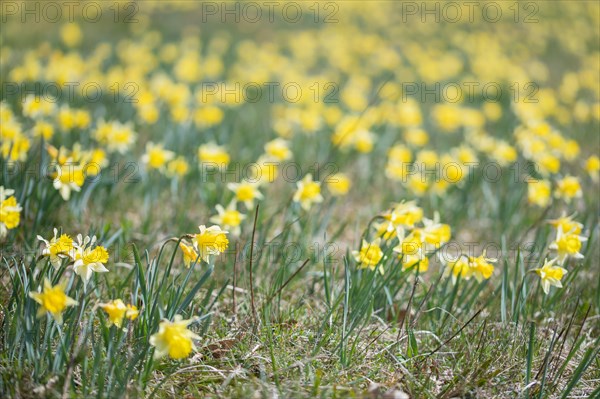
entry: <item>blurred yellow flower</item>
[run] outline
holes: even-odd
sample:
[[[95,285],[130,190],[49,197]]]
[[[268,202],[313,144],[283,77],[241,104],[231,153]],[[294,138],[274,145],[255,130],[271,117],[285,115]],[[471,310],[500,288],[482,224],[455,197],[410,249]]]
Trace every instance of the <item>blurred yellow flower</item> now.
[[[182,359],[188,357],[192,351],[196,350],[193,340],[197,340],[201,338],[186,328],[195,320],[193,319],[184,320],[180,315],[176,315],[173,322],[166,320],[160,322],[159,327],[159,331],[150,337],[150,344],[155,347],[154,359],[158,359],[167,355],[173,359]]]
[[[478,257],[462,255],[453,261],[448,261],[445,272],[446,276],[451,275],[453,283],[456,283],[459,276],[465,280],[469,280],[473,275],[478,282],[488,279],[492,276],[494,269],[493,263],[497,261],[496,259],[486,257],[485,253],[484,253]]]
[[[418,147],[422,147],[426,145],[429,141],[429,137],[427,133],[424,129],[420,128],[410,128],[403,132],[403,139],[409,144]],[[408,162],[407,160],[403,162]]]
[[[38,118],[42,116],[48,116],[52,114],[56,108],[56,99],[49,100],[45,96],[41,96],[30,94],[23,101],[23,115],[34,119]]]
[[[16,228],[20,222],[20,214],[22,209],[14,196],[14,190],[10,189],[5,189],[4,186],[0,186],[0,240],[5,238],[9,230]]]
[[[123,319],[127,318],[131,320],[135,320],[139,314],[139,312],[135,306],[129,304],[125,305],[121,299],[117,299],[107,303],[102,303],[98,305],[106,312],[109,317],[109,322],[119,328],[122,326]]]
[[[268,158],[277,161],[283,161],[288,160],[293,156],[289,148],[289,144],[285,139],[277,138],[265,144],[264,149],[266,154]]]
[[[188,173],[189,169],[189,165],[185,158],[180,156],[170,161],[167,165],[167,169],[168,175],[175,177],[183,177]]]
[[[79,165],[68,161],[61,165],[55,165],[56,171],[51,174],[54,188],[58,190],[63,200],[68,201],[70,198],[72,190],[73,191],[79,192],[84,183],[85,179],[83,168]]]
[[[553,227],[562,231],[566,233],[576,234],[580,234],[583,228],[583,224],[580,223],[573,220],[574,215],[566,216],[566,213],[563,213],[559,218],[548,221]]]
[[[376,266],[379,264],[383,257],[383,252],[380,247],[380,241],[382,241],[378,238],[370,243],[363,239],[359,251],[353,250],[352,254],[357,263],[360,268],[368,268],[371,270],[375,270]],[[383,269],[380,265],[379,271],[383,273]]]
[[[211,127],[217,125],[222,122],[224,117],[224,113],[218,106],[209,105],[198,108],[194,114],[194,121],[197,127]]]
[[[81,43],[83,36],[81,29],[78,24],[74,23],[69,23],[62,26],[60,32],[61,38],[63,42],[69,47],[75,47]]]
[[[260,184],[246,181],[238,183],[228,183],[227,186],[230,190],[234,192],[235,196],[235,200],[244,203],[247,209],[253,209],[254,201],[262,199],[263,197],[259,190],[259,185]]]
[[[568,204],[573,198],[578,198],[582,196],[582,190],[578,178],[571,176],[567,176],[557,182],[557,187],[555,193],[555,197],[565,200]]]
[[[543,180],[529,180],[528,183],[528,202],[537,206],[545,208],[550,204],[551,198],[551,186],[549,181]]]
[[[37,313],[37,317],[42,317],[46,312],[50,313],[58,324],[62,324],[62,314],[68,306],[74,306],[79,303],[72,298],[68,297],[65,293],[66,284],[59,284],[52,286],[51,282],[46,278],[44,281],[44,287],[42,292],[30,292],[29,295],[34,301],[41,305]]]
[[[597,155],[592,155],[586,160],[584,168],[588,172],[593,181],[598,181],[600,168],[600,159]]]
[[[146,153],[142,157],[142,162],[146,164],[150,169],[163,169],[170,160],[174,158],[174,152],[167,150],[165,150],[162,144],[155,144],[149,141],[146,145]]]
[[[205,144],[200,146],[198,150],[198,156],[201,163],[207,164],[207,166],[219,168],[225,167],[229,164],[230,160],[230,156],[229,155],[223,146],[219,146],[212,142]]]
[[[576,233],[572,232],[565,232],[562,230],[562,226],[559,225],[556,238],[550,245],[549,248],[557,252],[557,258],[560,263],[564,263],[567,258],[571,257],[575,259],[582,259],[584,256],[580,252],[582,246],[582,242],[586,241],[587,237],[580,236]]]
[[[232,200],[226,209],[219,204],[216,205],[216,209],[218,214],[210,218],[210,222],[221,225],[229,231],[235,236],[240,236],[241,226],[240,228],[241,222],[247,217],[236,209],[236,202]]]
[[[48,140],[52,138],[54,134],[54,128],[52,124],[44,121],[36,121],[35,125],[33,126],[32,131],[34,137],[40,137],[47,141]]]
[[[297,183],[297,189],[293,197],[293,201],[299,203],[303,210],[309,210],[314,203],[319,203],[323,201],[323,198],[321,194],[321,190],[320,183],[313,181],[312,174],[307,174],[304,178]]]
[[[351,182],[349,177],[343,173],[337,173],[328,177],[326,181],[327,187],[330,192],[333,196],[343,196],[347,194],[351,186]]]

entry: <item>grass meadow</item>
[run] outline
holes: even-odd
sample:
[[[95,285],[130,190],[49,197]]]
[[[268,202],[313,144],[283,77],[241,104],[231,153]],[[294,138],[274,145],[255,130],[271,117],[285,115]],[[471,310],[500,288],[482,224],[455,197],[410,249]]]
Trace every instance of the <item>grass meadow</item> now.
[[[191,1],[7,1],[0,2],[0,247],[0,397],[13,398],[504,398],[600,398],[600,265],[599,261],[600,99],[600,5],[590,1],[475,1],[471,2],[317,1],[229,2]]]

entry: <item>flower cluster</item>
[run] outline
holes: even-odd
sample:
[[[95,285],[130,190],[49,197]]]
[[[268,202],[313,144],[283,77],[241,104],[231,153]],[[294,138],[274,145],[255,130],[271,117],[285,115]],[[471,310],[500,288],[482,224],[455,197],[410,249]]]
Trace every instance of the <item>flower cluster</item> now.
[[[227,237],[228,231],[223,231],[220,226],[216,225],[208,227],[201,225],[199,227],[200,232],[193,235],[192,241],[192,245],[182,240],[179,245],[182,251],[185,266],[189,268],[193,264],[197,263],[199,259],[207,263],[211,263],[211,256],[216,256],[224,252],[229,247],[229,241]]]
[[[38,240],[42,241],[45,246],[42,251],[42,255],[48,257],[51,264],[57,269],[61,267],[66,259],[66,266],[71,264],[74,272],[81,277],[86,286],[92,276],[93,272],[102,273],[109,271],[105,266],[109,260],[109,254],[106,248],[100,245],[96,245],[96,236],[91,237],[87,236],[77,235],[77,241],[74,241],[69,235],[65,234],[58,235],[58,230],[54,228],[54,235],[49,241],[40,236],[37,236]]]
[[[426,272],[429,267],[429,257],[451,239],[451,226],[439,222],[439,214],[435,214],[433,219],[423,218],[423,209],[416,205],[414,201],[400,203],[381,215],[383,222],[376,224],[376,239],[370,242],[363,239],[359,250],[351,252],[359,267],[374,270],[377,266],[380,272],[385,272],[382,262],[386,257],[381,246],[383,240],[387,247],[392,246],[393,252],[401,263],[402,269],[407,270],[415,268],[420,273]]]
[[[564,268],[569,258],[576,259],[581,259],[585,256],[581,253],[582,243],[588,240],[586,237],[580,235],[583,229],[583,225],[573,219],[575,215],[567,216],[564,212],[559,218],[548,221],[556,230],[556,237],[549,247],[555,254],[551,260],[546,259],[541,267],[533,270],[540,277],[543,290],[545,294],[548,294],[551,286],[562,288],[562,279],[567,273],[567,269]]]

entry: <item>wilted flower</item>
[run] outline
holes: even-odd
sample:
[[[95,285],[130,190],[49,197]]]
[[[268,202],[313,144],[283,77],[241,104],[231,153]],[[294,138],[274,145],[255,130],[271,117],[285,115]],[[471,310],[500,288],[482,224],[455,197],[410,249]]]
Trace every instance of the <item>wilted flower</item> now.
[[[198,252],[196,250],[193,245],[188,245],[182,241],[182,242],[179,243],[179,246],[182,251],[183,255],[184,265],[188,268],[189,268],[192,262],[196,262],[199,258]]]

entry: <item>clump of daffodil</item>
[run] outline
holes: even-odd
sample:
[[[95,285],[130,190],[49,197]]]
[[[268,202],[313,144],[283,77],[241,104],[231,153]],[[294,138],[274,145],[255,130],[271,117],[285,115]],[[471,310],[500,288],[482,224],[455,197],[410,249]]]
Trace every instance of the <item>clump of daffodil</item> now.
[[[486,257],[485,253],[484,253],[478,257],[462,255],[455,260],[447,262],[445,273],[446,276],[450,275],[454,284],[456,282],[459,276],[464,280],[468,280],[474,276],[478,282],[488,279],[492,276],[494,269],[493,263],[494,263],[498,260]]]
[[[580,252],[583,242],[587,241],[586,237],[581,236],[576,233],[576,229],[572,229],[571,231],[563,231],[563,224],[558,224],[556,239],[550,244],[549,249],[556,251],[558,260],[561,264],[564,263],[567,258],[582,259],[584,256]]]
[[[210,256],[215,256],[224,252],[227,248],[229,244],[229,241],[227,237],[228,231],[223,231],[220,226],[214,225],[208,228],[204,225],[199,226],[200,233],[195,234],[193,240],[193,244],[196,251],[197,251],[204,262],[210,263]]]
[[[45,97],[47,96],[39,96],[31,94],[26,97],[23,101],[23,115],[31,118],[36,119],[40,117],[47,116],[51,115],[55,110],[56,106],[56,99],[50,98]]]
[[[213,167],[218,169],[225,168],[229,164],[230,160],[230,156],[227,152],[224,147],[218,145],[213,142],[211,142],[200,146],[198,150],[198,156],[200,163],[205,165],[209,167]]]
[[[89,126],[91,121],[91,117],[88,111],[81,109],[72,109],[67,106],[62,106],[59,110],[57,114],[57,121],[60,128],[64,131],[69,131],[76,128],[80,129],[84,129]]]
[[[398,227],[402,227],[406,229],[412,229],[415,225],[423,219],[423,209],[417,206],[415,201],[410,201],[397,204],[390,210],[386,212],[382,215],[386,222],[386,232],[395,232]]]
[[[155,347],[154,359],[158,359],[168,355],[170,358],[178,360],[188,357],[196,348],[193,341],[201,338],[187,328],[190,324],[194,322],[194,319],[183,320],[180,315],[175,315],[173,322],[166,320],[161,321],[159,325],[159,331],[150,337],[150,344]]]
[[[162,170],[166,167],[167,163],[174,158],[174,152],[167,150],[165,150],[162,144],[157,144],[150,142],[146,146],[146,153],[142,157],[142,162],[147,165],[148,169]]]
[[[239,183],[228,183],[227,186],[230,190],[234,192],[235,196],[235,200],[244,203],[247,209],[252,209],[254,205],[254,200],[259,200],[263,198],[263,196],[259,190],[259,183],[251,182],[247,181],[243,181]]]
[[[309,210],[314,203],[319,203],[323,201],[323,198],[321,194],[321,190],[320,183],[313,181],[312,174],[307,174],[304,178],[297,183],[297,189],[293,197],[293,201],[300,204],[301,208],[305,210]]]
[[[89,236],[84,237],[80,234],[78,234],[73,257],[74,262],[73,267],[74,272],[82,278],[86,285],[94,272],[108,272],[105,266],[109,259],[109,255],[107,249],[102,246],[95,246],[96,240],[96,236],[89,237]]]
[[[397,235],[399,242],[397,246],[393,248],[393,251],[398,254],[398,258],[402,260],[402,269],[407,270],[417,266],[418,273],[422,273],[427,271],[429,267],[429,258],[426,256],[423,243],[417,235],[410,234],[405,238],[403,228],[399,228]]]
[[[345,196],[350,189],[352,184],[350,178],[346,174],[342,173],[337,173],[328,177],[326,181],[327,187],[330,193],[334,196]]]
[[[549,181],[545,180],[530,180],[528,183],[528,202],[534,205],[545,208],[550,204],[552,196],[551,195],[551,185]]]
[[[43,290],[42,292],[30,292],[29,296],[40,305],[37,314],[38,317],[42,317],[46,312],[50,313],[57,323],[62,324],[62,315],[68,306],[74,306],[78,304],[74,299],[66,295],[65,291],[66,285],[61,283],[54,286],[53,287],[49,279],[45,279]]]
[[[379,264],[379,271],[383,274],[383,268],[380,263],[384,256],[384,254],[380,246],[381,239],[379,237],[370,243],[363,239],[361,245],[360,250],[356,250],[352,251],[352,255],[358,264],[359,268],[368,268],[373,271]]]
[[[22,209],[14,196],[14,190],[10,189],[5,189],[4,186],[0,186],[0,240],[4,239],[7,235],[8,231],[17,227],[20,222],[20,214]]]
[[[534,270],[540,278],[543,290],[545,294],[548,294],[551,286],[562,288],[561,279],[567,274],[567,270],[559,266],[554,266],[555,262],[559,259],[555,258],[549,261],[547,259],[545,260],[543,266]]]
[[[64,259],[72,259],[74,255],[74,243],[72,238],[66,234],[62,234],[58,237],[58,230],[54,227],[54,236],[49,241],[38,235],[37,239],[43,242],[45,246],[42,251],[42,256],[48,256],[51,264],[58,269]]]
[[[51,123],[44,121],[40,120],[35,122],[35,124],[32,129],[32,133],[34,137],[40,137],[47,141],[53,137],[54,133],[54,127]]]
[[[573,198],[580,198],[582,195],[582,190],[578,178],[573,176],[566,176],[558,181],[555,193],[555,195],[557,198],[565,200],[568,204]]]
[[[450,240],[451,234],[451,230],[450,226],[439,222],[439,216],[436,212],[433,219],[423,218],[422,210],[414,204],[414,202],[398,204],[395,209],[385,214],[384,217],[388,220],[386,230],[383,234],[383,238],[390,239],[395,235],[390,233],[391,229],[395,229],[395,234],[399,243],[393,250],[402,262],[402,268],[406,270],[418,265],[418,271],[423,272],[427,271],[429,266],[429,260],[428,256]],[[415,225],[422,220],[422,226]],[[377,233],[381,235],[381,226]]]
[[[413,227],[406,239],[410,238],[411,241],[419,242],[424,245],[424,248],[428,251],[434,251],[438,249],[449,241],[451,236],[451,229],[449,225],[439,222],[439,214],[436,212],[433,219],[423,218],[422,227]]]
[[[218,214],[210,218],[210,222],[221,225],[235,236],[239,236],[241,229],[241,223],[247,216],[243,214],[237,210],[236,203],[235,201],[231,201],[229,205],[225,208],[219,204],[216,205],[216,209]]]
[[[117,299],[111,301],[107,303],[102,303],[98,306],[103,309],[107,314],[109,318],[110,323],[114,325],[121,329],[123,320],[126,318],[133,321],[139,316],[139,312],[136,306],[129,304],[125,305],[125,304],[121,299]]]
[[[136,135],[132,125],[128,123],[124,124],[117,121],[106,122],[101,121],[98,125],[93,133],[93,136],[99,143],[104,145],[109,152],[117,152],[120,154],[125,154],[131,147],[135,143]]]

